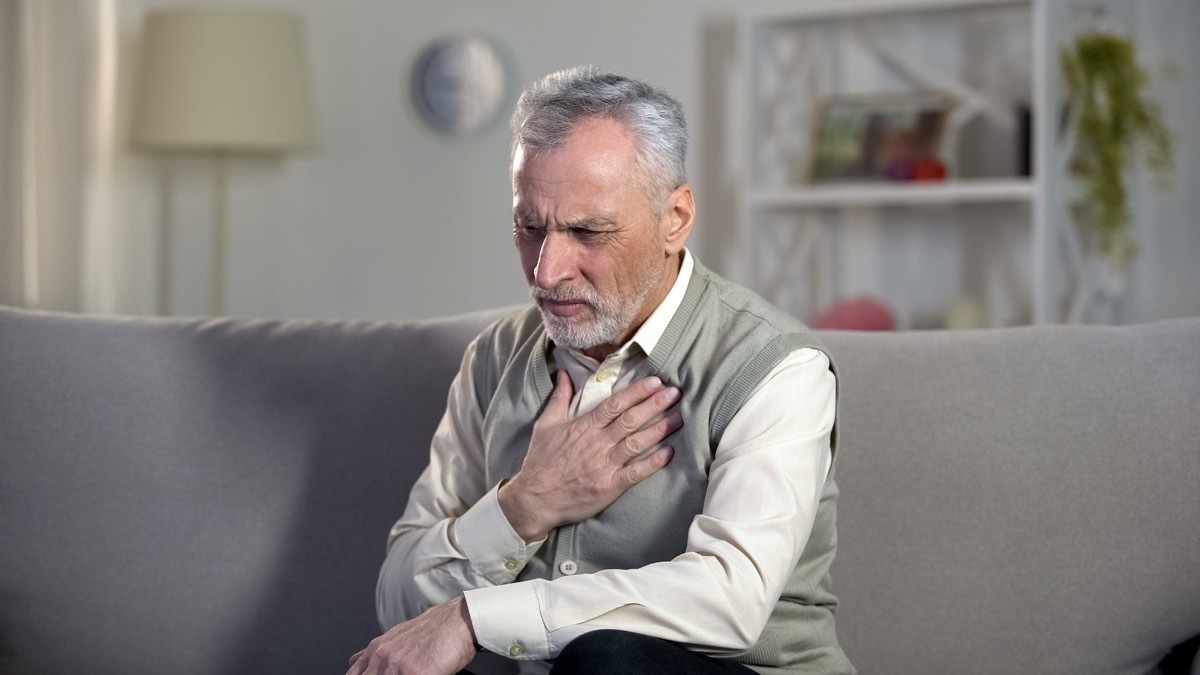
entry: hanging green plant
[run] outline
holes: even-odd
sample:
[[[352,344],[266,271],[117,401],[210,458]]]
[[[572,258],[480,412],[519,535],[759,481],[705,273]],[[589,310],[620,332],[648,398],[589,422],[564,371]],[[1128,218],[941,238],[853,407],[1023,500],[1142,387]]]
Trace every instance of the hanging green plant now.
[[[1139,250],[1131,234],[1132,217],[1129,210],[1125,173],[1129,156],[1141,156],[1163,185],[1174,164],[1171,133],[1163,122],[1159,108],[1148,96],[1149,76],[1137,63],[1134,44],[1129,38],[1105,32],[1083,34],[1070,46],[1062,48],[1060,55],[1076,126],[1076,143],[1069,171],[1082,184],[1082,195],[1072,206],[1075,217],[1095,238],[1094,242],[1100,253],[1108,258],[1117,270],[1126,271]]]

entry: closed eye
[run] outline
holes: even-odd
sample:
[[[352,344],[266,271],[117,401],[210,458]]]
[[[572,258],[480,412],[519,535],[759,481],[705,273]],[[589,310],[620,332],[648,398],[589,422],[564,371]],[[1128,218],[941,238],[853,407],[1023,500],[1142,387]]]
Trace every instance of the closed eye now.
[[[514,236],[524,240],[536,240],[545,237],[545,228],[534,225],[526,224],[514,224]]]

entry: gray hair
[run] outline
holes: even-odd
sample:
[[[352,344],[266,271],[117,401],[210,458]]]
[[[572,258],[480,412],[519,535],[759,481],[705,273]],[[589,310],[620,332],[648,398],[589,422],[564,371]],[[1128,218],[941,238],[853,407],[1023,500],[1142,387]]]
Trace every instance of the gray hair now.
[[[535,153],[562,147],[577,123],[589,118],[610,119],[622,123],[634,136],[636,147],[636,165],[641,174],[642,188],[651,206],[664,208],[672,192],[687,181],[685,162],[688,141],[686,123],[682,106],[667,93],[644,82],[602,71],[593,66],[581,66],[549,74],[527,89],[518,100],[511,124],[513,136],[510,160],[514,158],[518,147]]]

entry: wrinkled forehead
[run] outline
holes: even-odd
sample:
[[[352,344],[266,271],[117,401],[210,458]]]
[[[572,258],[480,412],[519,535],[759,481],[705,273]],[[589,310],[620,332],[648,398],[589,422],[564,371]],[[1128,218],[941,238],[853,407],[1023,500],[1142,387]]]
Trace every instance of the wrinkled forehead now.
[[[513,159],[513,183],[514,189],[529,181],[592,181],[604,183],[614,188],[630,181],[636,168],[636,149],[632,135],[620,123],[604,120],[578,125],[560,147],[540,149],[517,146]]]

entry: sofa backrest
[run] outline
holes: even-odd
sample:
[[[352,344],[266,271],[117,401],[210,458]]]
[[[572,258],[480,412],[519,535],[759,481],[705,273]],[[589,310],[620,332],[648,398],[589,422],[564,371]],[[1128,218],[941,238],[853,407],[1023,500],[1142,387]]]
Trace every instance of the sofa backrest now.
[[[0,673],[330,673],[378,633],[372,598],[386,535],[427,459],[427,447],[464,346],[497,312],[419,323],[204,321],[80,317],[0,308]],[[1119,328],[1059,327],[897,334],[825,333],[841,371],[839,554],[832,570],[842,604],[837,625],[845,650],[863,673],[1145,673],[1170,647],[1200,630],[1200,318]]]
[[[823,336],[839,363],[843,396],[839,468],[839,552],[832,571],[842,606],[838,616],[839,635],[848,655],[863,673],[1148,673],[1173,645],[1200,634],[1200,318],[1122,327],[1029,327],[998,330],[885,334],[836,333]]]
[[[427,447],[464,347],[495,312],[455,320],[404,324],[311,322],[109,319],[0,309],[0,672],[25,675],[79,672],[119,675],[150,673],[336,673],[379,632],[374,609],[374,585],[389,530],[427,458]]]

